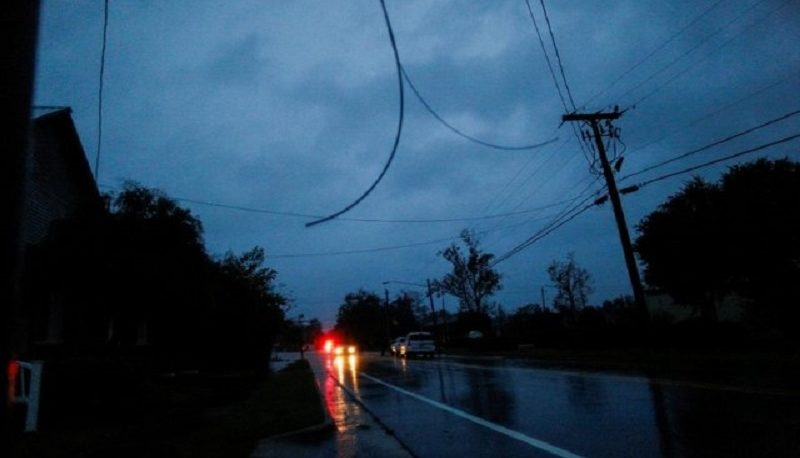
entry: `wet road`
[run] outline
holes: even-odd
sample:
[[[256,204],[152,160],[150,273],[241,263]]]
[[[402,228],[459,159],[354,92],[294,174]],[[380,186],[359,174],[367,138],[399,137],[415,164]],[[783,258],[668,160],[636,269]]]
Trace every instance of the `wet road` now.
[[[543,369],[503,360],[476,360],[445,358],[430,360],[405,360],[365,353],[359,357],[336,358],[320,355],[322,365],[370,412],[416,455],[423,457],[458,456],[531,457],[722,457],[741,456],[800,457],[800,396],[789,393],[753,392],[709,385],[687,384],[636,377]]]

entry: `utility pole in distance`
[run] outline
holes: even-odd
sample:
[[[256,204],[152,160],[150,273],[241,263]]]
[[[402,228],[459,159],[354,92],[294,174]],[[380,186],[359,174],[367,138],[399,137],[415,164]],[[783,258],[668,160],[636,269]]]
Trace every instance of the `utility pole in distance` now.
[[[602,167],[619,232],[620,239],[636,305],[642,317],[645,321],[649,320],[649,314],[645,302],[644,294],[632,246],[613,171],[609,163],[602,139],[602,133],[598,122],[604,120],[610,122],[619,118],[621,114],[616,108],[614,112],[580,113],[570,113],[562,116],[562,122],[572,122],[576,121],[590,123],[594,140]]]

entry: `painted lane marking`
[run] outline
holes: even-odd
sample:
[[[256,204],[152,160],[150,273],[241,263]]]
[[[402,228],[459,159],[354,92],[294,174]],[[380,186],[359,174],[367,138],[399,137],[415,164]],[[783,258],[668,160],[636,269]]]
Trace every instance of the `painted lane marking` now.
[[[533,447],[562,458],[584,458],[581,456],[541,440],[533,438],[522,433],[484,419],[412,392],[369,375],[361,371],[360,375],[369,380],[428,404],[499,433],[527,444]]]

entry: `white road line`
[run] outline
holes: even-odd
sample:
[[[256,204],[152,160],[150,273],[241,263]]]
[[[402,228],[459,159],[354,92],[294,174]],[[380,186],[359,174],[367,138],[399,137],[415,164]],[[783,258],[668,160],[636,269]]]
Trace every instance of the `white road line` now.
[[[533,438],[522,433],[518,432],[455,408],[420,395],[391,384],[362,372],[360,372],[362,377],[428,404],[441,409],[489,429],[525,443],[531,446],[562,458],[583,458],[581,456],[541,440]]]

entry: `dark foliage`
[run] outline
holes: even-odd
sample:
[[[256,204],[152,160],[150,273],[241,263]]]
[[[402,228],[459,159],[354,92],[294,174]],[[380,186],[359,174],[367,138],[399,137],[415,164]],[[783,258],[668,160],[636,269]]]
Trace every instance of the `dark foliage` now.
[[[452,265],[452,271],[433,283],[436,290],[455,296],[459,299],[460,307],[463,312],[473,312],[481,314],[489,313],[491,304],[486,301],[502,287],[500,274],[490,266],[495,255],[481,251],[478,240],[474,234],[467,230],[463,230],[460,235],[463,244],[467,251],[466,255],[458,244],[453,243],[439,254]]]
[[[574,253],[568,253],[566,261],[552,261],[547,270],[548,275],[556,290],[556,295],[554,299],[554,306],[560,310],[566,310],[575,315],[578,310],[584,308],[587,304],[588,296],[593,290],[591,277],[587,270],[579,266],[574,258]]]
[[[263,266],[265,255],[263,249],[255,248],[238,256],[231,253],[216,261],[206,254],[202,236],[202,224],[192,214],[161,193],[128,183],[119,195],[109,198],[109,211],[62,222],[56,226],[45,243],[37,249],[27,290],[30,303],[39,311],[34,323],[47,323],[46,312],[55,299],[64,305],[63,341],[76,354],[86,355],[90,352],[121,356],[137,348],[149,356],[149,363],[167,370],[185,368],[264,367],[283,314],[284,298],[274,290],[275,271]],[[37,329],[36,335],[47,336],[47,329]]]
[[[673,295],[677,300],[700,308],[707,319],[714,320],[716,307],[724,296],[737,295],[748,308],[754,321],[782,330],[786,336],[794,335],[800,319],[800,237],[800,164],[785,159],[773,161],[762,159],[754,162],[733,167],[724,175],[719,183],[711,184],[695,179],[686,185],[682,191],[672,196],[638,225],[639,235],[636,241],[636,248],[644,264],[646,282]]]
[[[379,349],[387,343],[387,318],[385,309],[379,296],[370,292],[360,290],[354,293],[348,293],[338,310],[335,330],[338,334],[358,344],[361,348],[370,349]]]

